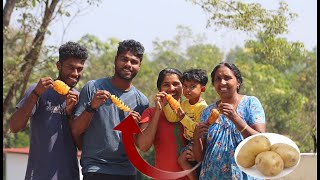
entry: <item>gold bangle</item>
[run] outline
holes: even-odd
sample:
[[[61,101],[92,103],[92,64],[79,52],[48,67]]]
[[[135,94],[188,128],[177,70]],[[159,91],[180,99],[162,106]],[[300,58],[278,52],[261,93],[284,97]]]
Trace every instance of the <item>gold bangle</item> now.
[[[248,127],[248,123],[241,131],[241,133]]]

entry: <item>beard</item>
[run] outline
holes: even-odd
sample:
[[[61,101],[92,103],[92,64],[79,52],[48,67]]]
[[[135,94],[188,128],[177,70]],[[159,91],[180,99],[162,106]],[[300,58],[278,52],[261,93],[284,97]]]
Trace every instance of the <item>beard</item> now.
[[[132,71],[130,76],[127,76],[121,73],[122,72],[121,69],[115,69],[115,73],[118,78],[119,76],[119,78],[127,81],[131,81],[137,74],[138,73],[133,73]]]

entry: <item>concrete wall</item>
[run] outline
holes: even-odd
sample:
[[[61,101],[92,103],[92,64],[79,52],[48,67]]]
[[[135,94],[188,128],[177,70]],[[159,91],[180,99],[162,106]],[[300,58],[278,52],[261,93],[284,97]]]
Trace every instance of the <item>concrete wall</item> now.
[[[317,178],[317,154],[311,153],[301,153],[301,157],[300,162],[297,168],[292,172],[286,176],[273,180],[316,180]],[[27,165],[28,155],[26,154],[10,153],[6,153],[6,179],[4,180],[24,180]],[[82,180],[81,166],[79,164],[80,170],[80,179]]]
[[[25,175],[27,167],[28,158],[28,154],[12,153],[6,153],[6,178],[3,180],[21,180],[25,179]],[[82,180],[83,177],[81,172],[81,168],[80,164],[79,165],[80,173],[79,171],[80,176],[80,180]],[[79,158],[78,159],[78,164],[79,162],[80,163]]]
[[[281,178],[275,179],[273,180],[316,180],[317,178],[317,154],[311,153],[301,153],[301,157],[300,162],[296,169],[294,171],[287,175]]]
[[[25,177],[26,170],[28,158],[29,157],[25,154],[10,153],[6,153],[6,179],[4,180],[23,180]]]

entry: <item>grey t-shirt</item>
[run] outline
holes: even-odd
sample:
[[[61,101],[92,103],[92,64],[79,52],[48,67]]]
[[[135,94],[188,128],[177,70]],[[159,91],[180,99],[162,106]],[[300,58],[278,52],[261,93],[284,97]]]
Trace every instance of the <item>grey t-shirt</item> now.
[[[118,131],[114,131],[113,128],[121,122],[129,114],[116,107],[109,98],[105,104],[101,105],[93,116],[89,125],[84,134],[83,140],[81,160],[80,162],[82,167],[82,173],[93,172],[116,175],[136,175],[136,170],[128,159],[122,141],[121,133]],[[118,89],[112,85],[109,78],[103,78],[101,79],[89,81],[83,88],[80,93],[79,103],[75,109],[75,116],[79,116],[85,109],[87,103],[93,99],[94,95],[97,90],[106,90],[117,97],[133,110],[138,112],[141,114],[149,105],[147,97],[133,86],[129,91],[123,91]]]
[[[73,141],[68,121],[65,112],[66,102],[65,97],[59,94],[50,88],[41,95],[33,109],[30,121],[30,128],[31,132],[30,139],[30,146],[28,162],[26,173],[25,180],[79,180],[79,170],[77,158],[77,150]],[[37,84],[33,84],[26,92],[22,100],[18,103],[16,107],[19,108],[23,105],[30,94]]]

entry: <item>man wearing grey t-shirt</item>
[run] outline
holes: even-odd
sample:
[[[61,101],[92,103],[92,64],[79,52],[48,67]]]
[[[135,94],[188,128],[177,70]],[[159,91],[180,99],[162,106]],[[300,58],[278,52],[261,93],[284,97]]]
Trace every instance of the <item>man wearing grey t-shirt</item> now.
[[[148,99],[145,95],[132,85],[132,79],[136,76],[140,69],[144,51],[144,47],[138,42],[134,40],[126,40],[119,43],[118,51],[114,61],[115,71],[113,76],[89,81],[80,92],[79,101],[75,109],[74,118],[72,122],[72,133],[77,145],[79,149],[82,149],[81,160],[82,171],[84,180],[135,180],[137,171],[131,163],[128,158],[123,145],[120,132],[112,130],[117,125],[126,117],[131,114],[136,121],[140,121],[140,115],[149,105]],[[132,110],[126,112],[118,108],[110,99],[110,95],[115,95],[126,105]]]
[[[32,84],[16,107],[17,108],[10,119],[10,128],[11,132],[16,133],[24,129],[27,124],[30,117],[30,148],[26,173],[25,180],[79,180],[79,170],[77,158],[77,150],[71,134],[70,127],[72,111],[75,105],[78,101],[78,94],[80,93],[73,88],[78,82],[82,74],[85,61],[88,56],[87,49],[77,43],[72,42],[68,42],[59,48],[59,60],[56,64],[59,74],[56,80],[61,80],[71,88],[67,94],[63,95],[53,90],[54,80],[50,77],[43,77],[36,83]]]

